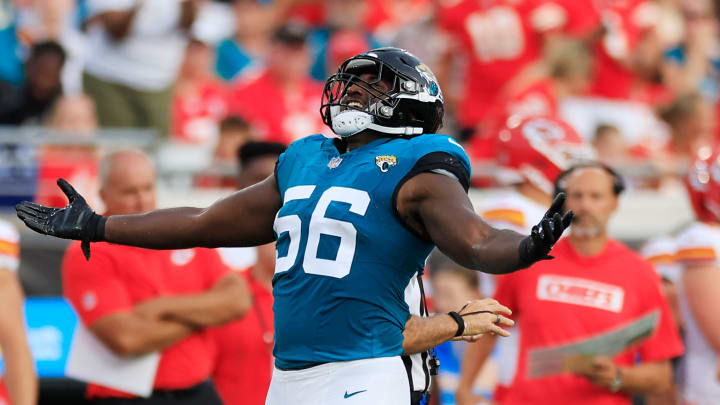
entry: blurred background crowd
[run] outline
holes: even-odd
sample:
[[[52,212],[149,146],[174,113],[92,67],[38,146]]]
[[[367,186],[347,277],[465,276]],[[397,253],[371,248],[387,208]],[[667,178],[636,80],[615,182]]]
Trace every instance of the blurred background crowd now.
[[[433,70],[443,90],[446,112],[442,131],[463,144],[473,164],[471,199],[480,206],[497,190],[529,181],[539,193],[550,194],[554,178],[576,152],[551,142],[533,148],[551,156],[552,169],[544,169],[531,153],[518,157],[504,152],[503,144],[526,119],[540,116],[559,121],[581,151],[614,168],[625,180],[628,190],[609,232],[656,262],[673,300],[680,293],[672,287],[679,274],[672,238],[647,240],[677,231],[694,219],[683,183],[692,161],[709,158],[720,134],[716,116],[720,108],[720,1],[703,0],[0,0],[0,204],[5,218],[13,222],[11,208],[22,199],[62,208],[67,202],[55,184],[57,177],[68,179],[99,213],[107,209],[99,191],[104,182],[100,157],[119,148],[141,148],[152,157],[157,176],[158,206],[204,205],[248,183],[240,147],[262,141],[285,145],[310,134],[332,135],[318,114],[324,81],[348,57],[380,46],[396,46],[414,53]],[[26,295],[30,342],[46,392],[45,402],[81,387],[64,379],[64,362],[73,325],[46,326],[54,298],[62,295],[60,260],[67,244],[21,231],[19,276]],[[447,305],[480,296],[477,285],[488,296],[492,282],[455,269],[439,258],[429,263],[440,271],[428,284]],[[435,397],[444,404],[453,404],[460,366],[452,361],[442,364],[444,393]],[[241,271],[260,260],[253,250],[223,254],[229,267]],[[478,382],[479,392],[490,399],[498,373],[489,365]],[[484,210],[495,223],[518,224],[512,209]],[[462,343],[445,349],[459,362]],[[535,165],[541,175],[524,170],[525,164]]]

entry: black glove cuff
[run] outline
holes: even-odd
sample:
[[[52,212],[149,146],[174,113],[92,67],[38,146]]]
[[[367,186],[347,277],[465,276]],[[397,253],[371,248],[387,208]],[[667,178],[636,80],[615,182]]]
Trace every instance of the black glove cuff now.
[[[534,242],[530,236],[528,236],[521,240],[518,250],[519,261],[522,268],[527,267],[534,263],[537,259],[533,257],[532,253],[534,246]]]
[[[92,242],[105,241],[105,225],[107,218],[103,216],[93,213],[92,217],[89,220],[87,226],[87,238],[82,239]]]
[[[465,327],[465,323],[461,316],[456,312],[452,311],[447,313],[455,320],[458,325],[458,329],[455,335],[453,336],[457,337],[460,336],[464,333]]]

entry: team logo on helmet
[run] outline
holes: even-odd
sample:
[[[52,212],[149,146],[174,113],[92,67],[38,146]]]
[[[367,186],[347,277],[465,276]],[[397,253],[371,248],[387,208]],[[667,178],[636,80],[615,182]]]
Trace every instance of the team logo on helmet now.
[[[380,171],[384,173],[388,172],[391,167],[397,165],[397,160],[396,156],[392,155],[383,155],[379,156],[376,156],[375,163],[380,169]]]
[[[433,73],[427,66],[423,64],[419,64],[414,68],[428,81],[428,93],[432,96],[437,96],[440,92],[436,77]]]

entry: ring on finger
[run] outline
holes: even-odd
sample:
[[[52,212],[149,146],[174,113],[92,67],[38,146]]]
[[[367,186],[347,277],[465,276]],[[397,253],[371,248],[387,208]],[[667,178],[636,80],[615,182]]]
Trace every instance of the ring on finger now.
[[[501,321],[501,316],[500,314],[496,314],[496,318],[497,317],[494,323],[497,324],[499,324]]]

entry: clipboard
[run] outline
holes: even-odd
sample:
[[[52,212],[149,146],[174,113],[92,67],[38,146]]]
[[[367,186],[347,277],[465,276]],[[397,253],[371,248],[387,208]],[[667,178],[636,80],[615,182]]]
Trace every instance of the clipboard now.
[[[111,351],[80,322],[78,322],[72,340],[65,372],[66,376],[82,381],[99,385],[147,398],[152,394],[154,382],[161,355],[157,352],[131,358],[119,357]]]

